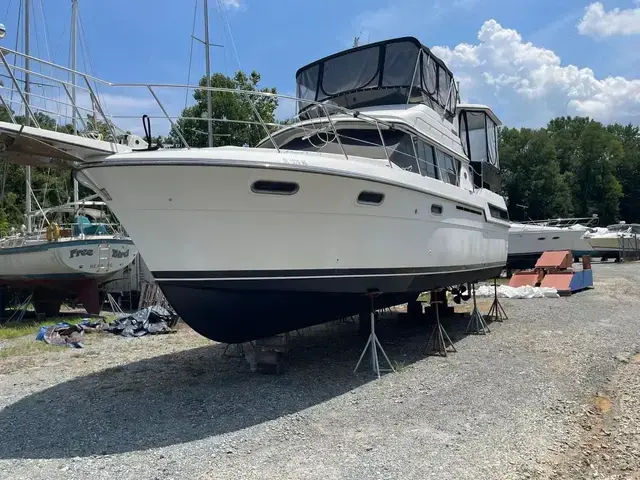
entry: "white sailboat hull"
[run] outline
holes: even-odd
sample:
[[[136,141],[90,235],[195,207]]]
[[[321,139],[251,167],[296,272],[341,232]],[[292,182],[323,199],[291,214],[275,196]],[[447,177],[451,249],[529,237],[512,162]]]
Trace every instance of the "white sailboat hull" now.
[[[102,238],[95,238],[88,240],[64,240],[56,242],[39,242],[34,244],[0,249],[0,281],[48,279],[91,278],[99,279],[107,277],[127,267],[133,261],[138,251],[130,239],[116,239],[109,236]]]
[[[87,178],[109,195],[105,199],[130,234],[169,301],[190,325],[211,338],[232,342],[288,330],[336,317],[357,313],[367,301],[366,290],[378,290],[391,304],[405,302],[407,297],[429,289],[487,278],[500,273],[506,261],[508,224],[490,218],[487,198],[435,180],[397,169],[386,169],[291,152],[288,160],[304,167],[293,168],[272,150],[258,151],[262,162],[241,162],[237,157],[249,149],[216,149],[216,153],[237,158],[211,160],[213,151],[208,151],[207,160],[164,161],[160,158],[129,155],[86,166],[78,177]],[[299,187],[294,195],[266,195],[253,192],[251,186],[260,179],[296,183]],[[361,205],[356,200],[362,191],[383,193],[384,199],[380,205]],[[504,208],[504,201],[495,193],[484,191],[493,203]],[[432,204],[441,208],[441,214],[432,213]],[[307,310],[296,312],[296,305]],[[297,319],[285,310],[292,310]]]

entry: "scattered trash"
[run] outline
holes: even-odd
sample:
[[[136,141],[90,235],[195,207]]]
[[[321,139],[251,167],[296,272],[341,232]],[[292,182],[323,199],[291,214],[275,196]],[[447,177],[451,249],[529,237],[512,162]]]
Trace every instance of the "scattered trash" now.
[[[36,336],[36,340],[40,340],[50,345],[63,346],[67,346],[73,348],[83,348],[83,341],[84,327],[81,325],[73,325],[66,323],[60,323],[50,326],[43,326],[41,328]]]
[[[505,285],[501,285],[497,287],[497,296],[500,298],[521,299],[542,298],[558,298],[559,296],[557,289],[548,287],[533,287],[528,285],[517,287],[512,287]],[[494,286],[482,285],[476,288],[476,295],[480,297],[494,297]]]
[[[173,333],[176,331],[169,325],[174,325],[175,319],[175,315],[163,307],[157,306],[153,306],[144,308],[133,314],[126,314],[115,319],[114,322],[104,325],[101,329],[108,332],[128,337],[139,337],[148,334],[158,334]]]

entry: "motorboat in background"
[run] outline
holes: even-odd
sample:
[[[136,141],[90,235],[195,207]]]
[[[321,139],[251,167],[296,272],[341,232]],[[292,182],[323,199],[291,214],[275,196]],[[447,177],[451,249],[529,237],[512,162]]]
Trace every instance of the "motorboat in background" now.
[[[571,251],[575,259],[584,255],[597,255],[585,236],[597,225],[598,216],[584,218],[564,218],[513,223],[509,229],[508,264],[508,269],[524,269],[533,268],[536,262],[543,252],[566,250]]]
[[[0,123],[0,142],[5,142],[7,158],[26,158],[35,163],[51,159],[76,167],[76,178],[100,194],[131,235],[167,299],[187,324],[206,337],[229,343],[243,342],[368,311],[375,295],[375,309],[415,300],[421,292],[499,276],[506,263],[509,222],[505,202],[498,193],[500,186],[497,128],[500,122],[488,106],[459,104],[457,85],[448,67],[415,38],[405,37],[358,47],[316,61],[298,70],[298,122],[275,129],[258,117],[255,122],[267,135],[256,148],[233,147],[165,149],[142,148],[140,152],[120,145],[33,128]],[[277,96],[263,92],[248,92],[193,86],[205,95]],[[137,88],[152,95],[166,114],[157,91],[167,85],[105,84],[110,87]],[[174,117],[168,114],[175,132],[186,142]]]
[[[637,254],[640,250],[640,224],[620,222],[617,224],[608,225],[604,231],[599,231],[588,236],[587,240],[593,249],[598,251],[603,260],[610,258],[619,258],[629,253],[633,253]]]

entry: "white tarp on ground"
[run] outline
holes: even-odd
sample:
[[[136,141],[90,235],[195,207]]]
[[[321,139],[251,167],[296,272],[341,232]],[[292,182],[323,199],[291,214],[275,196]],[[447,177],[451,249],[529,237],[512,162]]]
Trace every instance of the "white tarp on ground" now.
[[[499,285],[497,288],[497,294],[499,298],[521,299],[542,298],[557,298],[560,297],[555,288],[543,287],[534,287],[530,286],[512,287],[505,285]],[[476,295],[482,297],[494,297],[494,287],[491,285],[482,285],[476,288]]]

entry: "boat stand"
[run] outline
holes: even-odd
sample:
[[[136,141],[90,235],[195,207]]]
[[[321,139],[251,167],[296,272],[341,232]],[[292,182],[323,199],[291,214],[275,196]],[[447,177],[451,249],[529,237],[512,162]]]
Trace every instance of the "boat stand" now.
[[[451,348],[450,352],[453,353],[457,352],[455,347],[448,334],[440,322],[439,309],[439,305],[443,303],[442,301],[431,301],[431,308],[435,308],[436,316],[436,323],[429,338],[428,339],[424,350],[424,354],[429,355],[437,355],[445,357],[447,356],[449,347]]]
[[[379,341],[375,331],[375,314],[374,299],[382,292],[370,292],[366,295],[370,297],[370,333],[366,344],[354,369],[354,373],[356,373],[369,347],[371,348],[371,364],[373,372],[380,378],[381,376],[380,372],[395,372],[395,370]],[[378,354],[378,349],[381,352],[390,368],[388,369],[381,369]]]
[[[472,333],[485,335],[490,332],[488,325],[485,320],[485,319],[479,310],[477,306],[475,287],[475,284],[471,284],[473,302],[474,306],[466,331],[468,333]]]
[[[31,302],[33,298],[33,294],[30,294],[17,308],[8,319],[7,322],[20,322],[22,321]]]
[[[489,319],[499,322],[503,322],[504,320],[508,320],[508,317],[504,309],[498,299],[497,292],[497,281],[494,277],[494,299],[492,304],[487,315]]]
[[[104,301],[103,302],[103,306],[107,301],[113,313],[117,315],[120,314],[124,314],[123,310],[114,298],[111,293],[107,293],[107,295]]]
[[[222,354],[222,358],[223,357],[242,358],[245,357],[244,345],[241,343],[238,343],[234,344],[227,344]],[[235,353],[236,354],[231,354],[227,355],[227,352],[232,345],[234,347]]]

